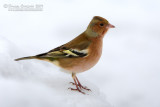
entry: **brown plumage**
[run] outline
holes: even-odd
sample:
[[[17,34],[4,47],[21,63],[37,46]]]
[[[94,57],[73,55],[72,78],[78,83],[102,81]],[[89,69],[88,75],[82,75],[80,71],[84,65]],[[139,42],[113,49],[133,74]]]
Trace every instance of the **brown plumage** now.
[[[90,23],[85,31],[77,37],[69,42],[50,51],[46,53],[41,54],[34,56],[20,58],[16,59],[16,61],[20,60],[29,59],[37,59],[47,61],[52,63],[62,68],[68,72],[70,72],[74,81],[72,84],[76,86],[76,89],[70,88],[71,90],[75,90],[85,94],[81,89],[90,90],[85,87],[82,86],[79,81],[77,77],[76,78],[76,73],[84,72],[84,71],[88,70],[94,66],[97,63],[101,56],[102,51],[103,39],[103,38],[105,34],[108,30],[110,28],[114,28],[114,26],[110,24],[107,20],[101,17],[97,16],[95,16]]]

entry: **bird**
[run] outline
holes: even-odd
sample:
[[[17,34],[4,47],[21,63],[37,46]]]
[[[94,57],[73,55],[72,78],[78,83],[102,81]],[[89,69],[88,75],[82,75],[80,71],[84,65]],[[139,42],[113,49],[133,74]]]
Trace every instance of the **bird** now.
[[[40,54],[33,56],[24,57],[16,59],[14,60],[16,61],[30,59],[36,59],[49,62],[54,64],[54,65],[58,66],[69,73],[70,73],[74,81],[75,82],[69,82],[75,85],[75,88],[69,88],[69,89],[80,92],[80,93],[85,94],[84,90],[92,91],[85,86],[82,86],[77,77],[76,74],[81,73],[88,70],[94,66],[96,65],[100,58],[102,53],[102,49],[103,41],[104,36],[110,28],[115,28],[115,26],[111,24],[104,18],[100,16],[94,16],[92,20],[90,22],[86,30],[78,36],[76,37],[72,40],[64,44],[45,53]]]

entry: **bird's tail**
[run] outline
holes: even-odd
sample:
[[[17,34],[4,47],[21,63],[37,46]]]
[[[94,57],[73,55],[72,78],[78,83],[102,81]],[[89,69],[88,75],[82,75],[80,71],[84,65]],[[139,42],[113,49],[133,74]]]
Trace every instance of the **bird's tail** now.
[[[38,57],[34,56],[27,56],[29,57],[24,57],[16,59],[14,60],[16,61],[23,60],[32,59],[36,59]]]

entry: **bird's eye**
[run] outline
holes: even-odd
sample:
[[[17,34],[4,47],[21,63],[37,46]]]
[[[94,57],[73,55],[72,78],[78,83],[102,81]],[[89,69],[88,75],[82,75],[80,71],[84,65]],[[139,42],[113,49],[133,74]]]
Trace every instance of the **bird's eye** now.
[[[104,26],[104,24],[102,23],[100,23],[100,26]]]

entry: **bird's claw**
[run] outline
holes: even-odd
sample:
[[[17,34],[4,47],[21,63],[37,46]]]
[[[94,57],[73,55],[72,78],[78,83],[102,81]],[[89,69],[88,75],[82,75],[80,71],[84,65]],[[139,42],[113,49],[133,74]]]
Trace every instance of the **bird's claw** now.
[[[80,84],[78,84],[78,87],[81,89],[88,90],[86,91],[91,91],[91,89],[89,89],[85,86],[83,86]],[[76,85],[74,82],[70,82],[70,84],[75,85]]]
[[[83,94],[86,94],[83,92],[78,88],[77,89],[71,88],[67,88],[73,90],[73,91],[77,91]]]
[[[77,85],[73,82],[69,82],[70,84],[75,85]]]
[[[88,91],[91,91],[91,89],[89,89],[86,87],[81,86],[81,88],[82,88]]]

